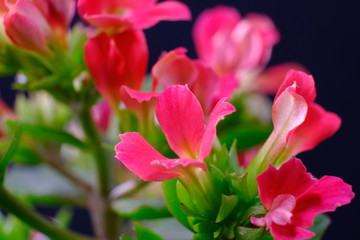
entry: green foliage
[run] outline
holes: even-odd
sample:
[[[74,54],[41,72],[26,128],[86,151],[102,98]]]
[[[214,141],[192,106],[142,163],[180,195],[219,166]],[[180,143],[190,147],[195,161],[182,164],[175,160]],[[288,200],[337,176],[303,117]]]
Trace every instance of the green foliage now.
[[[64,143],[75,146],[76,147],[81,149],[85,149],[88,147],[85,143],[74,136],[62,130],[31,124],[25,123],[21,123],[22,130],[24,134],[28,134],[29,135],[34,139],[45,142],[55,142],[59,144],[64,144]],[[13,121],[9,121],[7,122],[10,128],[12,128],[16,127],[18,123]]]
[[[116,213],[125,218],[136,220],[141,220],[154,219],[171,217],[172,216],[164,204],[160,199],[140,199],[128,198],[126,199],[121,199],[113,202],[112,207],[116,212]]]
[[[160,236],[153,232],[149,229],[145,227],[139,223],[135,222],[134,224],[136,236],[137,236],[138,240],[164,240]]]
[[[21,135],[21,127],[19,126],[17,126],[14,136],[7,150],[3,156],[1,157],[0,164],[0,184],[2,184],[4,180],[5,172],[11,160],[11,159],[15,154],[18,147]]]
[[[162,188],[164,193],[164,200],[166,204],[166,205],[171,213],[181,224],[187,228],[192,231],[192,229],[189,224],[187,219],[187,215],[182,211],[181,207],[181,203],[179,200],[176,189],[177,179],[173,179],[173,180],[164,181],[162,184]]]

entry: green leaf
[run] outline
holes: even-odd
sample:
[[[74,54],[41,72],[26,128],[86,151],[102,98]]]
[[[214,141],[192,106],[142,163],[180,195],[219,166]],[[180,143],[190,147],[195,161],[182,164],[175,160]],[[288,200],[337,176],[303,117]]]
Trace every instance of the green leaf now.
[[[260,239],[264,231],[264,228],[252,228],[239,226],[239,227],[236,228],[236,240],[249,240]]]
[[[22,132],[30,135],[35,139],[42,141],[51,142],[56,142],[60,144],[65,143],[75,146],[81,149],[86,149],[87,145],[82,141],[70,134],[62,130],[45,127],[42,126],[25,123],[21,123]],[[14,128],[18,123],[13,121],[9,121],[7,122],[10,127]]]
[[[222,221],[228,217],[232,212],[236,206],[238,202],[238,197],[235,195],[226,196],[228,195],[222,195],[222,199],[220,208],[218,214],[216,218],[216,223],[218,223]]]
[[[315,219],[314,224],[311,228],[307,229],[309,230],[316,233],[316,236],[310,239],[313,240],[320,240],[323,236],[326,230],[329,226],[331,222],[331,218],[324,214],[319,214]]]
[[[4,156],[2,156],[0,163],[0,184],[2,184],[4,180],[5,173],[8,165],[9,165],[11,158],[13,157],[17,150],[21,136],[21,127],[19,126],[17,126],[14,136],[6,152],[5,152]]]
[[[231,189],[239,198],[240,199],[246,202],[249,200],[249,197],[247,185],[247,175],[245,174],[231,173],[226,175],[229,185]]]
[[[13,162],[28,165],[34,165],[39,164],[43,162],[42,156],[33,149],[29,147],[22,146],[20,145],[17,150],[15,155],[13,157]]]
[[[187,216],[181,209],[180,201],[179,200],[177,194],[176,186],[177,182],[177,179],[171,179],[173,180],[164,181],[162,185],[164,196],[164,200],[168,208],[171,213],[181,224],[187,228],[192,231],[192,229],[189,224],[187,220]]]
[[[206,233],[197,233],[197,235],[196,233],[192,239],[193,240],[215,240],[215,239],[212,234]]]
[[[237,139],[237,149],[239,150],[243,150],[248,149],[261,143],[265,141],[270,134],[272,130],[272,127],[268,126],[258,125],[241,125],[241,126],[234,128],[230,129],[227,131],[222,133],[222,135],[218,137],[220,138],[221,142],[226,143],[227,146],[231,146],[232,142],[233,144],[234,139]]]
[[[243,221],[248,221],[252,216],[257,217],[265,215],[267,211],[264,207],[263,205],[255,205],[250,207],[242,214],[241,219]]]
[[[153,232],[149,229],[143,226],[139,223],[134,223],[135,231],[136,235],[138,239],[139,240],[164,240],[160,236]]]
[[[164,218],[162,219],[156,219],[152,220],[142,221],[141,224],[154,232],[163,238],[167,240],[190,240],[194,233],[183,226],[177,219],[173,218]]]
[[[160,199],[140,199],[128,198],[126,199],[121,199],[116,201],[112,204],[112,208],[121,216],[125,218],[137,220],[155,219],[171,217],[171,214]]]
[[[57,196],[64,198],[76,198],[80,197],[80,191],[68,180],[49,167],[45,165],[31,166],[33,167],[15,165],[7,172],[5,180],[5,185],[7,189],[16,194],[26,198],[28,197],[45,198],[51,197],[56,199]]]

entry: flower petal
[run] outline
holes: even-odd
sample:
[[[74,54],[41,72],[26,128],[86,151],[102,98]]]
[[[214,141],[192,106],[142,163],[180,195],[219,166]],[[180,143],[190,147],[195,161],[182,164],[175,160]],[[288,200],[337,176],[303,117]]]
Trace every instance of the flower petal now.
[[[308,189],[310,187],[316,183],[316,179],[313,179],[310,173],[307,173],[305,167],[299,159],[293,158],[282,165],[278,170],[274,167],[271,164],[268,169],[257,177],[258,186],[259,190],[259,196],[263,204],[266,209],[271,210],[274,199],[278,196],[282,194],[292,194],[295,198],[305,193]]]
[[[193,33],[193,37],[196,50],[199,57],[212,65],[213,65],[213,61],[216,61],[216,53],[215,51],[225,43],[222,40],[214,36],[230,36],[231,31],[233,30],[239,21],[240,21],[241,17],[237,10],[234,8],[222,6],[218,6],[216,7],[205,11],[199,16],[194,24]]]
[[[198,74],[196,67],[192,60],[186,56],[186,49],[180,47],[167,53],[163,54],[153,67],[152,70],[152,74],[155,81],[158,82],[161,87],[165,88],[169,86],[178,84],[182,85],[187,84],[191,84],[197,78]]]
[[[202,138],[204,131],[204,115],[199,102],[187,86],[175,85],[177,86],[170,86],[160,94],[156,106],[156,116],[171,148],[180,158],[189,159],[197,159]]]
[[[173,172],[165,171],[159,169],[153,166],[151,162],[155,160],[163,160],[167,158],[162,155],[149,144],[139,133],[135,132],[130,132],[119,135],[121,141],[115,146],[116,153],[115,157],[119,160],[130,170],[135,174],[145,181],[163,181],[178,177],[178,174]]]
[[[308,109],[307,103],[303,97],[295,92],[297,87],[295,83],[293,85],[286,88],[274,101],[272,112],[272,118],[274,129],[272,133],[266,142],[266,146],[268,146],[266,157],[271,163],[286,146],[289,134],[301,124],[302,124],[305,119]]]
[[[295,63],[284,63],[278,65],[267,68],[258,76],[256,78],[252,84],[254,88],[263,93],[268,94],[274,94],[276,93],[286,77],[286,74],[292,69],[305,72],[306,70],[302,65]]]
[[[349,203],[354,198],[354,194],[352,191],[352,187],[344,182],[343,180],[337,177],[329,176],[324,176],[318,180],[316,184],[312,185],[305,194],[297,199],[297,205],[294,211],[294,220],[293,218],[294,223],[301,226],[308,227],[312,226],[316,215],[321,213],[334,211],[338,207]]]
[[[207,171],[207,167],[205,163],[203,161],[191,159],[167,159],[163,160],[156,160],[152,161],[151,165],[160,169],[163,170],[174,172],[178,173],[179,175],[183,175],[185,168],[200,168],[205,171]]]
[[[18,13],[13,13],[5,16],[4,21],[5,30],[7,34],[14,44],[22,48],[33,51],[43,54],[48,52],[49,50],[46,44],[45,34],[41,30],[34,20],[26,16],[22,15]]]
[[[135,27],[142,29],[149,28],[153,26],[159,22],[164,20],[168,21],[191,20],[191,13],[188,7],[184,4],[180,2],[176,1],[165,1],[154,5],[154,7],[144,14],[134,18]]]
[[[207,122],[204,134],[201,141],[200,151],[198,160],[202,160],[207,157],[210,153],[212,145],[216,135],[216,127],[217,123],[221,120],[227,115],[237,110],[235,108],[231,103],[226,102],[227,98],[222,98],[216,105],[212,111]]]
[[[315,82],[312,76],[300,71],[290,70],[287,74],[285,79],[281,86],[280,87],[275,97],[275,101],[289,86],[292,86],[296,81],[296,87],[295,92],[306,100],[307,103],[311,103],[315,100],[316,96]]]
[[[272,224],[271,231],[270,229],[271,234],[274,238],[274,240],[300,240],[309,239],[315,236],[315,233],[312,232],[306,229],[301,227],[297,227],[297,226],[292,224],[283,226],[275,224]]]
[[[328,138],[334,134],[340,127],[341,123],[341,119],[336,113],[328,112],[319,105],[312,102],[309,106],[307,115],[305,121],[294,131],[289,135],[288,142],[288,147],[287,151],[289,156],[294,156],[299,153],[313,149],[317,145],[322,141]]]

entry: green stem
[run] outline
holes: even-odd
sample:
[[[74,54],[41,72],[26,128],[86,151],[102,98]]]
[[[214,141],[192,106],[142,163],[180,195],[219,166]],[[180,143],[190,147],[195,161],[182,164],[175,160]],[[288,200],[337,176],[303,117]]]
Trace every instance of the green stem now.
[[[111,189],[111,163],[106,154],[102,146],[101,140],[90,114],[90,109],[88,106],[84,105],[80,112],[80,120],[88,143],[95,159],[98,183],[98,192],[96,191],[88,198],[88,203],[94,227],[95,232],[98,238],[104,240],[114,240],[119,238],[120,220],[117,214],[112,211],[109,198],[109,194]]]
[[[0,206],[5,210],[10,213],[14,215],[26,223],[31,227],[43,233],[49,237],[54,240],[62,240],[66,239],[71,240],[91,240],[91,238],[77,234],[68,230],[62,228],[48,221],[44,217],[37,213],[29,207],[25,205],[8,192],[5,188],[1,186],[0,189]]]
[[[107,158],[106,154],[102,146],[100,138],[91,117],[89,108],[85,105],[80,112],[80,120],[85,134],[88,142],[95,158],[97,173],[98,180],[99,184],[99,190],[102,196],[107,196],[110,190],[110,163]]]

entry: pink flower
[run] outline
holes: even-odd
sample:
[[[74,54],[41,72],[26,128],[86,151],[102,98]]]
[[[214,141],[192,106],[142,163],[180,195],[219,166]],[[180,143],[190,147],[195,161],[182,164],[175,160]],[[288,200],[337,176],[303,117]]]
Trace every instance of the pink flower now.
[[[166,20],[174,21],[179,20],[191,20],[191,15],[190,10],[182,3],[175,1],[164,1],[160,3],[156,3],[156,0],[135,0],[137,1],[129,0],[78,0],[78,10],[79,14],[86,22],[99,28],[104,29],[108,32],[119,32],[133,27],[137,29],[143,29],[148,28],[158,23],[159,21]]]
[[[314,80],[311,76],[299,71],[289,71],[283,83],[280,87],[275,97],[272,109],[272,119],[274,127],[273,131],[246,170],[248,173],[248,186],[253,197],[257,190],[255,179],[258,175],[265,170],[269,163],[279,167],[283,163],[299,153],[305,151],[310,150],[327,138],[331,136],[339,129],[341,122],[340,117],[333,113],[328,112],[314,102],[316,96],[316,92]]]
[[[101,93],[114,109],[117,109],[120,101],[120,87],[124,85],[136,90],[140,89],[145,77],[148,58],[148,51],[145,37],[143,32],[131,29],[111,36],[109,36],[105,33],[102,33],[88,40],[85,45],[85,60],[90,72],[95,80],[97,90]]]
[[[176,48],[176,49],[162,55],[156,64],[155,64],[152,69],[153,80],[163,88],[173,85],[180,84],[187,84],[189,88],[195,95],[199,101],[204,111],[206,116],[208,116],[215,105],[221,97],[230,97],[237,86],[237,81],[233,79],[222,78],[218,77],[211,67],[199,60],[193,60],[187,57],[185,48]]]
[[[13,1],[5,0],[3,5],[8,8],[8,12],[4,17],[4,21],[5,31],[14,44],[22,48],[44,54],[49,51],[47,44],[57,42],[66,48],[66,37],[68,29],[75,12],[75,0],[68,0],[60,2],[53,0],[36,0],[32,1],[26,0],[19,0]]]
[[[139,133],[133,132],[124,133],[119,136],[121,140],[115,147],[116,157],[129,169],[145,181],[163,181],[178,177],[185,174],[187,168],[200,168],[205,171],[208,168],[202,160],[210,154],[212,144],[216,134],[216,125],[224,116],[231,113],[235,110],[233,106],[221,99],[214,108],[205,126],[204,114],[199,102],[187,87],[177,85],[169,87],[159,95],[156,105],[156,116],[169,144],[171,148],[180,158],[178,159],[169,159],[162,155],[149,144]]]
[[[285,163],[277,170],[275,167],[271,166],[257,178],[260,200],[268,212],[264,217],[260,218],[253,217],[250,219],[252,224],[259,226],[266,226],[270,231],[275,240],[297,240],[311,238],[316,234],[304,228],[312,227],[315,218],[317,214],[333,211],[338,207],[349,203],[354,196],[351,186],[345,183],[342,179],[331,176],[325,176],[319,179],[313,178],[310,173],[307,173],[305,167],[299,159],[294,158]]]
[[[268,154],[271,159],[277,157],[281,158],[279,162],[280,163],[296,155],[301,152],[313,149],[317,145],[322,141],[331,136],[339,129],[341,122],[340,117],[334,113],[328,112],[319,105],[314,102],[316,96],[316,92],[314,80],[311,75],[308,75],[302,72],[290,71],[283,83],[280,87],[274,101],[273,108],[273,119],[274,129],[268,140],[273,146],[271,150]],[[277,155],[282,151],[282,156]]]
[[[295,69],[304,70],[302,66],[290,63],[278,65],[275,69],[269,69],[269,74],[264,69],[270,58],[274,46],[279,40],[279,34],[273,22],[267,16],[256,14],[250,14],[243,18],[236,9],[230,7],[218,6],[217,7],[204,11],[198,18],[194,24],[193,35],[195,45],[199,58],[210,64],[219,76],[232,76],[238,79],[241,89],[262,91],[265,90],[265,93],[275,93],[279,86],[287,71],[291,69]]]

